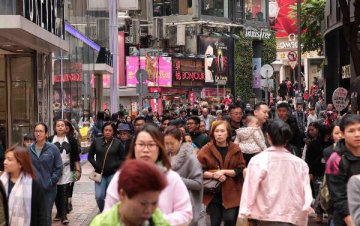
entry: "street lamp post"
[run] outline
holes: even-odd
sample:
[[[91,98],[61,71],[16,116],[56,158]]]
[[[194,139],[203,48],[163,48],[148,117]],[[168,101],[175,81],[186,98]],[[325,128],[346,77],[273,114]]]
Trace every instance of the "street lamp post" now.
[[[276,59],[275,61],[271,63],[271,65],[276,73],[274,77],[274,85],[275,97],[275,101],[277,97],[277,92],[278,82],[277,73],[279,73],[281,68],[283,65],[283,64],[280,60]]]

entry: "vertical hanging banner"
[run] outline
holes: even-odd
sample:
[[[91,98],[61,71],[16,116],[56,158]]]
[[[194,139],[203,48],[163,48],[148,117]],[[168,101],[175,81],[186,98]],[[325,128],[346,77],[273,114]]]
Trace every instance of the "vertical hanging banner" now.
[[[261,76],[260,72],[261,66],[261,58],[254,58],[252,59],[253,73],[253,88],[261,88]]]

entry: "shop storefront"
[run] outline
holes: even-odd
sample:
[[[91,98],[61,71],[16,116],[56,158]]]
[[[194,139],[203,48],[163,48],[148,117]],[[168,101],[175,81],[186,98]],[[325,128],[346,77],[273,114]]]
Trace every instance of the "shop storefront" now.
[[[67,51],[68,47],[64,39],[64,11],[63,6],[55,1],[46,1],[46,4],[39,4],[41,8],[33,8],[29,1],[11,0],[0,0],[0,17],[0,143],[2,148],[6,148],[15,143],[22,141],[23,135],[31,132],[35,123],[41,121],[50,124],[51,115],[50,92],[52,64],[51,55],[53,51]],[[50,12],[45,16],[40,12]]]

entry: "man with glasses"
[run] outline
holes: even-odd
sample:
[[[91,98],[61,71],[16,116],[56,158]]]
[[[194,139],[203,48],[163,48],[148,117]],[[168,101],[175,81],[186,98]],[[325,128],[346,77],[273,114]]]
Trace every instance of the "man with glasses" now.
[[[136,133],[141,130],[141,129],[145,124],[146,122],[144,117],[140,116],[136,118],[135,117],[134,124],[134,129],[135,133]]]
[[[193,117],[189,117],[186,124],[187,128],[192,139],[192,141],[200,150],[208,141],[209,140],[207,135],[203,134],[199,131],[200,125],[200,121],[199,117],[195,116],[191,116]]]

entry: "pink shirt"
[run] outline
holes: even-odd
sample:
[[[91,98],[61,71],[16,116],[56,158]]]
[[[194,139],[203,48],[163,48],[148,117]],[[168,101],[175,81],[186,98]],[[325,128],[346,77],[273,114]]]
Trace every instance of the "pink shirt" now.
[[[166,174],[167,179],[168,183],[167,187],[162,191],[159,197],[159,208],[170,225],[174,226],[187,225],[191,222],[192,218],[192,207],[190,197],[187,189],[180,176],[176,172],[169,170]],[[106,194],[104,211],[110,209],[115,204],[119,202],[118,187],[118,180],[120,172],[119,170],[115,174],[108,187]]]
[[[270,147],[252,158],[248,166],[243,188],[240,204],[239,218],[248,218],[266,221],[275,221],[289,223],[300,226],[307,226],[308,214],[314,212],[310,205],[313,199],[310,184],[308,165],[301,159],[291,154],[284,148]]]

